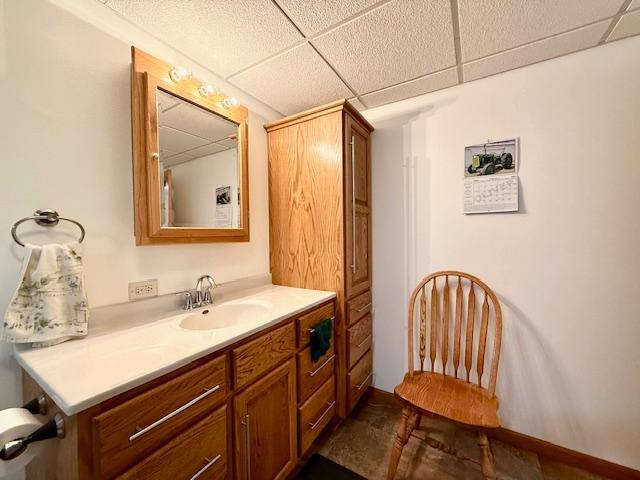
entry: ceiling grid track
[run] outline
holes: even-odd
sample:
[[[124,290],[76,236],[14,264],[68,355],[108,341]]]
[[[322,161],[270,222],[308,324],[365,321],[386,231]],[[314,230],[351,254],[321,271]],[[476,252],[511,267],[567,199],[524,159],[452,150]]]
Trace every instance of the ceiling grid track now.
[[[381,36],[367,36],[360,30],[385,31],[383,27],[378,27],[372,17],[398,22],[407,13],[403,0],[364,0],[356,6],[343,5],[340,0],[329,1],[333,6],[328,18],[320,21],[318,15],[327,9],[322,0],[311,0],[308,7],[297,5],[293,0],[263,0],[273,22],[288,31],[286,39],[281,38],[268,48],[262,48],[242,61],[238,61],[220,77],[240,92],[247,93],[275,112],[292,110],[287,105],[295,105],[294,110],[332,96],[347,97],[364,109],[409,98],[585,50],[617,40],[618,32],[631,12],[640,11],[640,4],[632,0],[621,0],[604,5],[597,0],[585,0],[586,8],[557,5],[547,12],[527,4],[533,19],[560,12],[558,25],[532,29],[532,35],[517,35],[511,40],[494,41],[489,38],[485,47],[483,36],[470,26],[477,16],[480,20],[488,13],[459,0],[441,2],[441,23],[449,30],[438,37],[442,44],[424,40],[421,48],[445,49],[448,56],[445,62],[413,68],[406,67],[407,60],[393,59]],[[388,57],[384,69],[406,71],[374,83],[363,81],[353,62],[362,69],[367,69],[366,61],[355,58],[345,67],[345,58],[325,49],[325,45],[334,45],[337,40],[345,42],[352,30],[359,35],[358,42],[374,42],[378,57]],[[126,0],[94,0],[106,5],[131,24],[136,23],[119,11],[118,5],[129,5]],[[287,87],[278,82],[277,64],[288,68]],[[318,79],[309,81],[313,88],[305,89],[304,72],[313,76],[314,68],[323,75]],[[194,59],[193,52],[199,49],[187,49],[187,54],[180,50],[185,59],[209,69]],[[396,25],[396,42],[403,41],[402,23]],[[274,92],[254,87],[266,80]],[[517,10],[497,11],[498,16],[517,15]],[[256,24],[256,13],[250,9],[242,14],[251,15],[251,25]],[[270,24],[260,24],[258,31],[268,31]],[[153,37],[170,46],[162,35]],[[277,38],[271,30],[266,39]],[[241,50],[227,56],[235,59]],[[529,26],[522,20],[521,30]],[[478,41],[482,47],[472,48]],[[296,61],[305,62],[297,68]],[[169,4],[172,0],[157,0]],[[134,11],[144,13],[143,7]],[[434,67],[439,69],[424,73]],[[516,0],[524,3],[530,0]]]
[[[633,0],[626,0],[621,6],[617,14],[613,18],[608,28],[603,35],[598,44],[599,45],[603,44],[608,41],[609,38],[620,21],[624,13],[626,12],[632,1]]]
[[[279,9],[282,14],[304,38],[305,40],[314,51],[333,72],[350,91],[353,96],[366,108],[366,104],[363,102],[358,93],[316,47],[311,41],[313,38],[317,38],[325,33],[334,29],[366,14],[370,11],[376,8],[378,8],[394,0],[385,0],[376,4],[368,9],[359,12],[355,15],[344,20],[338,24],[334,25],[327,29],[309,37],[306,36],[295,22],[279,4],[276,0],[272,0],[272,3]]]
[[[378,9],[396,0],[384,0],[358,12],[357,13],[338,22],[325,29],[308,36],[303,33],[295,22],[290,17],[287,13],[280,5],[277,0],[270,0],[281,13],[303,37],[303,39],[277,52],[239,70],[226,77],[225,80],[229,79],[265,63],[283,54],[300,46],[308,43],[313,47],[311,43],[314,40],[356,19],[366,15],[371,12]],[[334,71],[336,70],[329,65]]]

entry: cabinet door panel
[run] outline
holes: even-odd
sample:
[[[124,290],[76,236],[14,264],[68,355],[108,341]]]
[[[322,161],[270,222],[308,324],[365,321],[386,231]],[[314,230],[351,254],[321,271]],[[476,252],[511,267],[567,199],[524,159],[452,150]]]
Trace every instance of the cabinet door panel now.
[[[292,358],[283,365],[239,394],[235,398],[235,416],[236,470],[238,478],[254,480],[276,480],[284,478],[289,474],[295,465],[297,452],[296,439],[296,407],[295,378],[296,374],[295,359]]]
[[[370,248],[371,235],[370,208],[371,204],[370,191],[370,160],[369,133],[347,114],[345,120],[345,178],[346,246],[346,268],[347,272],[346,293],[348,298],[370,289],[371,277]]]

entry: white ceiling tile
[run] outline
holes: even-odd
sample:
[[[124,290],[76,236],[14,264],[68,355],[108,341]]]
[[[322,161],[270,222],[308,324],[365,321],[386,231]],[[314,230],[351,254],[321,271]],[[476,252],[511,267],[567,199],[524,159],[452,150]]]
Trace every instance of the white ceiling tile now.
[[[310,45],[304,44],[272,59],[235,76],[230,80],[236,85],[280,112],[290,114],[335,100],[352,96],[351,92],[314,50]]]
[[[185,102],[181,102],[179,105],[159,114],[158,122],[160,126],[167,126],[203,138],[213,141],[228,137],[230,134],[237,133],[238,126],[232,122],[228,121],[213,113]]]
[[[354,97],[349,99],[348,98],[349,103],[359,111],[365,110],[367,108],[358,98]]]
[[[512,48],[594,22],[616,14],[624,0],[485,0],[459,0],[459,17],[461,40],[462,61],[468,61]]]
[[[227,139],[222,139],[217,141],[217,142],[227,148],[236,148],[237,146],[237,140]]]
[[[159,128],[158,133],[160,146],[159,146],[160,150],[167,150],[177,152],[182,152],[207,144],[207,140],[189,134],[169,127],[164,126]]]
[[[127,18],[177,49],[188,54],[218,75],[227,76],[268,56],[276,53],[302,39],[301,35],[271,0],[239,0],[233,1],[191,0],[187,2],[179,0],[108,0],[107,5]]]
[[[160,112],[164,112],[178,104],[179,100],[171,95],[160,90],[157,90],[157,99],[158,109]]]
[[[639,10],[623,15],[611,34],[608,40],[615,40],[631,36],[640,34],[640,10]]]
[[[463,76],[465,81],[469,81],[563,55],[596,45],[608,28],[610,21],[606,20],[596,24],[521,47],[509,51],[472,62],[463,65]]]
[[[168,158],[177,154],[177,152],[161,148],[160,147],[159,156],[160,160],[164,161],[165,160]]]
[[[194,158],[196,158],[186,154],[180,154],[173,156],[164,160],[163,163],[165,168],[173,166],[193,160]]]
[[[227,150],[227,147],[221,145],[216,143],[211,143],[186,152],[185,153],[193,157],[197,158],[213,154],[222,151]]]
[[[431,0],[427,1],[397,0],[343,25],[311,41],[321,53],[351,86],[360,94],[365,93],[415,78],[423,75],[455,65],[455,56],[450,6],[450,0]]]
[[[403,84],[388,88],[363,96],[362,99],[370,109],[382,105],[398,101],[455,85],[459,82],[456,67],[429,75]]]
[[[308,36],[314,34],[346,19],[362,10],[375,4],[379,0],[307,0],[303,1],[297,0],[276,0],[286,13],[296,24],[304,34]]]

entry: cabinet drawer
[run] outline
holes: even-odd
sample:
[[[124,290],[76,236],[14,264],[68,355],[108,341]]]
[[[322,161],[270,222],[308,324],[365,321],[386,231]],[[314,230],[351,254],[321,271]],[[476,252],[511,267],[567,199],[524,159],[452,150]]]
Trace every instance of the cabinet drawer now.
[[[372,299],[371,291],[368,291],[352,299],[347,302],[347,316],[348,326],[352,325],[371,311]]]
[[[117,478],[123,480],[133,479],[138,480],[158,480],[170,478],[177,479],[222,479],[227,478],[228,463],[227,440],[227,407],[223,406],[171,440],[171,441]]]
[[[370,384],[371,386],[372,374],[372,353],[370,349],[348,374],[348,409],[351,410],[356,405],[358,401],[365,392]]]
[[[335,415],[335,390],[333,378],[329,378],[298,410],[299,426],[299,435],[300,455],[304,453]]]
[[[160,446],[200,416],[222,402],[227,394],[226,357],[222,356],[211,361],[125,402],[93,418],[92,425],[94,444],[95,465],[101,477],[111,477]]]
[[[267,371],[295,352],[295,328],[293,323],[289,323],[242,346],[233,350],[235,388],[240,388]]]
[[[309,344],[310,338],[309,330],[315,325],[326,318],[333,318],[334,328],[335,330],[335,320],[334,303],[332,302],[298,318],[297,322],[298,334],[298,347],[302,347]]]
[[[331,346],[327,353],[315,362],[311,359],[310,346],[297,354],[298,399],[299,402],[303,402],[324,383],[330,378],[333,378],[335,362],[333,339],[332,336]]]
[[[371,348],[372,344],[372,320],[371,315],[367,315],[347,330],[348,368],[352,368],[365,352]]]

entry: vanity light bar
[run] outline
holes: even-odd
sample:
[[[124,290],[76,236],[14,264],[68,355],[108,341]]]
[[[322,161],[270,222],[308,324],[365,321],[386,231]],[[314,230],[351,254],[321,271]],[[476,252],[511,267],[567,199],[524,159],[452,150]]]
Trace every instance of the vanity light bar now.
[[[235,97],[228,96],[222,92],[216,87],[204,82],[202,82],[198,89],[198,93],[204,97],[207,97],[212,94],[217,94],[224,97],[220,104],[226,109],[237,106],[239,103]],[[180,66],[173,66],[169,72],[169,76],[173,82],[178,83],[184,80],[192,78],[192,74],[185,68]]]

